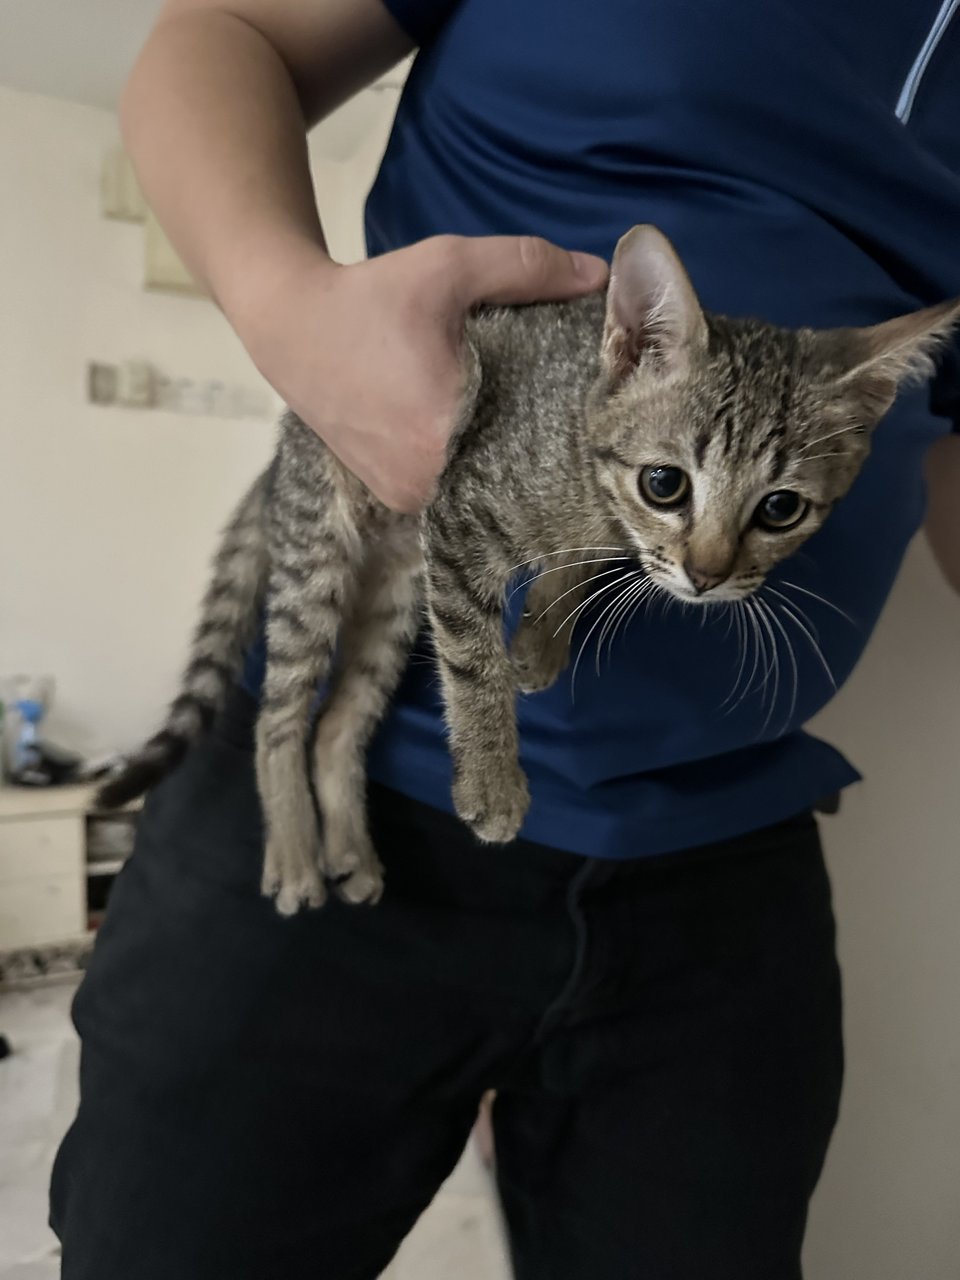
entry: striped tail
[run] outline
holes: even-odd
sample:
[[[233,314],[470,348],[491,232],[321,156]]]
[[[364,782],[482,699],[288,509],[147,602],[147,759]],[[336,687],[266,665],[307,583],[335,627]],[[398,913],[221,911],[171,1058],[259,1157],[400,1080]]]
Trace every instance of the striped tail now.
[[[264,514],[271,481],[272,467],[259,476],[236,509],[224,533],[204,600],[179,694],[171,704],[165,724],[129,760],[121,772],[108,780],[97,793],[96,802],[102,808],[117,808],[144,793],[178,766],[190,748],[209,728],[241,670],[246,651],[254,638],[268,573],[268,553]]]

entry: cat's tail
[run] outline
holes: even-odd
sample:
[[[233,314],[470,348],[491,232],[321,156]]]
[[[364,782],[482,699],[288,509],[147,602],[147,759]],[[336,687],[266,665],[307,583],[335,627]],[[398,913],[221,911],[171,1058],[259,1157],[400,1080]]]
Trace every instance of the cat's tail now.
[[[267,580],[269,561],[264,514],[272,476],[272,467],[259,476],[235,510],[225,530],[214,563],[179,693],[172,703],[163,727],[130,758],[123,769],[100,788],[95,803],[102,808],[116,808],[141,795],[177,767],[193,744],[209,728],[241,670],[247,649],[254,638]]]

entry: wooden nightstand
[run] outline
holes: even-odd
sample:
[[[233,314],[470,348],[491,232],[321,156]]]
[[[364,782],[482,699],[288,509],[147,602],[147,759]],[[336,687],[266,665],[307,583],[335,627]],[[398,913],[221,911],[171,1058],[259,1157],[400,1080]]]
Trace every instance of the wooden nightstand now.
[[[88,862],[88,820],[96,815],[93,786],[38,788],[2,786],[0,790],[0,951],[55,944],[78,939],[92,931],[90,884],[116,874],[123,862]]]

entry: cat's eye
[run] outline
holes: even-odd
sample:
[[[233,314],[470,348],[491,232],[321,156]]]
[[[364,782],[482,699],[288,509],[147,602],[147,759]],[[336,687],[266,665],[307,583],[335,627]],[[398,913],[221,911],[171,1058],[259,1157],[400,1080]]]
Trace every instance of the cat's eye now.
[[[655,466],[644,468],[640,474],[640,488],[642,496],[652,505],[662,507],[677,507],[686,500],[690,491],[690,481],[688,476],[682,469],[672,466]]]
[[[784,531],[795,527],[804,517],[808,509],[808,504],[796,491],[782,490],[767,495],[758,506],[755,516],[756,523],[762,527],[772,531]]]

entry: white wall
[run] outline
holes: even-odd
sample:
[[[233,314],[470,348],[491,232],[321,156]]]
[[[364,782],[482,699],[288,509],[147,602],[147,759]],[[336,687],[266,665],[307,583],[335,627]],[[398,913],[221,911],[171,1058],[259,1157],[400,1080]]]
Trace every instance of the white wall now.
[[[145,295],[139,288],[139,230],[98,218],[97,177],[102,149],[115,140],[116,124],[107,113],[0,91],[0,579],[0,673],[23,669],[53,671],[59,682],[58,736],[82,744],[131,744],[150,726],[173,685],[217,526],[247,478],[261,465],[272,445],[270,426],[91,408],[82,398],[85,361],[142,354],[179,372],[244,380],[256,376],[215,308],[202,302]],[[940,581],[924,545],[916,545],[866,660],[819,726],[867,773],[867,783],[849,794],[842,816],[826,824],[846,986],[848,1073],[841,1123],[813,1211],[807,1255],[809,1280],[957,1280],[960,1268],[960,926],[960,606]],[[386,115],[349,168],[318,165],[321,200],[336,256],[348,261],[360,254],[358,209],[386,130]]]
[[[0,673],[51,672],[58,682],[49,734],[65,744],[89,750],[134,745],[156,721],[175,684],[217,531],[247,481],[262,466],[273,446],[273,423],[200,418],[88,405],[85,399],[86,362],[144,356],[168,373],[259,386],[261,379],[215,306],[203,300],[147,293],[141,287],[142,227],[101,218],[98,191],[101,158],[119,137],[113,113],[0,88],[0,510]],[[362,252],[357,219],[346,215],[339,164],[317,158],[315,170],[334,254],[347,261]]]
[[[846,1008],[847,1078],[839,1127],[812,1213],[807,1253],[809,1280],[956,1280],[960,1273],[960,797],[960,602],[943,582],[924,541],[917,540],[861,668],[815,727],[849,754],[865,775],[865,783],[849,792],[841,815],[824,823],[838,922]]]

